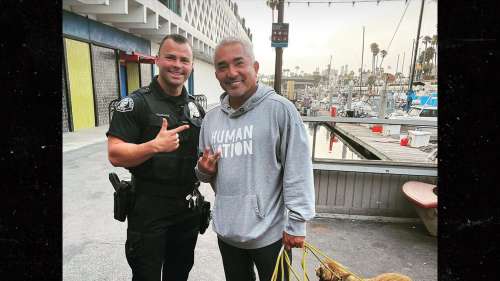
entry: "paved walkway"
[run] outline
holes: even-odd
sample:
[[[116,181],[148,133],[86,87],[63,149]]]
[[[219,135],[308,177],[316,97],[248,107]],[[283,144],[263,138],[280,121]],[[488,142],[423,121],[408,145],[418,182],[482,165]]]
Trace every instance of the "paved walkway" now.
[[[126,223],[121,223],[113,219],[113,190],[107,178],[108,173],[114,171],[122,178],[130,177],[125,169],[112,167],[107,160],[105,136],[106,126],[76,132],[63,134],[63,277],[64,281],[81,280],[131,280],[131,272],[125,259],[124,246],[126,235]],[[400,272],[409,276],[416,281],[437,281],[437,239],[428,235],[423,224],[378,222],[351,217],[345,217],[341,219],[331,218],[315,219],[307,225],[307,240],[333,258],[348,267],[354,272],[363,277],[371,277],[384,272]],[[195,264],[188,281],[224,281],[224,274],[215,234],[210,226],[205,234],[199,236],[195,252]],[[313,269],[319,265],[310,254],[307,263],[311,281],[317,280]],[[214,194],[208,185],[203,184],[200,189],[210,201],[214,201]],[[294,249],[293,256],[294,261],[299,261],[301,252]]]
[[[106,138],[105,134],[109,128],[109,125],[105,125],[88,129],[83,129],[76,132],[71,132],[63,133],[63,153],[64,153],[90,145],[101,142],[105,142],[107,138]]]

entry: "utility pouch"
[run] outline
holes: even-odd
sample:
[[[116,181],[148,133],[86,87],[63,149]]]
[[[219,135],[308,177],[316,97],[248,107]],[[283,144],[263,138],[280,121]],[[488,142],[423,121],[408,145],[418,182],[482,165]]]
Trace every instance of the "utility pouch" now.
[[[115,190],[114,195],[114,218],[120,222],[124,222],[127,216],[133,208],[135,201],[135,194],[133,186],[130,181],[120,181],[118,177],[115,173],[109,173],[109,179],[113,186]]]

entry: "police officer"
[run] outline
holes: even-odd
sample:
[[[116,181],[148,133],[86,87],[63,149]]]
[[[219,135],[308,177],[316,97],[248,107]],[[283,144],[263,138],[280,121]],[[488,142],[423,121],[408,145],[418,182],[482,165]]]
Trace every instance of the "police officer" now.
[[[159,75],[154,77],[149,86],[141,88],[120,101],[112,118],[109,130],[106,134],[108,138],[108,157],[113,166],[128,168],[132,175],[132,181],[135,191],[135,202],[128,214],[127,240],[125,246],[126,257],[133,274],[132,281],[161,280],[187,280],[194,261],[194,250],[199,229],[199,216],[186,198],[194,189],[196,182],[194,171],[198,156],[198,145],[199,131],[204,111],[187,92],[183,85],[193,70],[193,55],[191,46],[185,37],[175,34],[165,36],[160,45],[156,64],[159,68]]]

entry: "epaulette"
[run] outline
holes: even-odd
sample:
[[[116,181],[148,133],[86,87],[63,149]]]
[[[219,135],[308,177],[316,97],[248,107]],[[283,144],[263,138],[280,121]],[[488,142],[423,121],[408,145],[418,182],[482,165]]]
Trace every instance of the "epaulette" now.
[[[151,90],[149,86],[145,86],[143,87],[142,87],[138,89],[135,91],[134,92],[134,93],[141,94],[147,94],[151,93]]]

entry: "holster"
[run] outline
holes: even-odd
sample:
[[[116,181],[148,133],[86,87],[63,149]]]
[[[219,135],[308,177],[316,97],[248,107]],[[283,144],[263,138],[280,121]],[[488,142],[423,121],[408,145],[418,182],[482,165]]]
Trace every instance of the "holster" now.
[[[133,186],[130,181],[120,181],[118,177],[115,173],[109,173],[109,179],[113,186],[115,190],[114,195],[114,218],[121,222],[125,221],[127,216],[132,209],[135,203],[135,191]]]
[[[200,231],[199,229],[200,234],[204,234],[210,223],[211,217],[210,202],[206,201],[202,201],[202,202],[200,206]]]
[[[199,230],[200,234],[204,234],[206,230],[210,224],[211,216],[211,212],[210,207],[211,205],[209,201],[205,201],[204,196],[199,192],[198,187],[201,183],[197,182],[194,191],[195,194],[196,192],[198,203],[197,201],[196,207],[197,205],[197,210],[199,213],[200,223],[199,225],[200,229]]]

